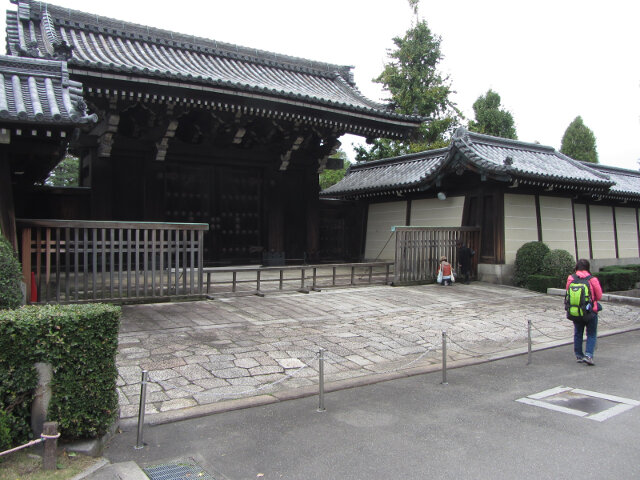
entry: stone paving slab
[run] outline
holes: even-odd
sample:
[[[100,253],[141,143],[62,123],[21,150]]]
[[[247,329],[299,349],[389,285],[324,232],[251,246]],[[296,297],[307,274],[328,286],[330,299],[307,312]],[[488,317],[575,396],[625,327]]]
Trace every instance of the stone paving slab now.
[[[123,306],[117,361],[119,375],[117,384],[122,420],[138,415],[141,373],[146,368],[150,375],[145,412],[151,416],[253,396],[291,397],[290,389],[304,391],[318,384],[319,348],[325,349],[325,382],[342,382],[374,375],[378,376],[442,362],[442,331],[448,332],[447,359],[458,361],[483,356],[488,357],[527,346],[527,321],[531,319],[533,344],[572,339],[573,324],[565,318],[562,297],[540,294],[526,290],[477,282],[447,287],[428,285],[404,287],[376,286],[337,289],[301,294],[235,297],[196,302]],[[634,325],[640,327],[640,307],[608,302],[598,321],[600,331]]]

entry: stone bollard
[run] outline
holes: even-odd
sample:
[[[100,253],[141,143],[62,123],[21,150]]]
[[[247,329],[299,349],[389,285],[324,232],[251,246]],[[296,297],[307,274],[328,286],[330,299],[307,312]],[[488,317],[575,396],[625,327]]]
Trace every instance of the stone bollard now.
[[[48,406],[52,395],[50,386],[53,374],[52,365],[47,363],[37,362],[35,366],[38,376],[38,381],[31,409],[31,428],[35,437],[39,437],[43,432],[43,426],[46,420]]]

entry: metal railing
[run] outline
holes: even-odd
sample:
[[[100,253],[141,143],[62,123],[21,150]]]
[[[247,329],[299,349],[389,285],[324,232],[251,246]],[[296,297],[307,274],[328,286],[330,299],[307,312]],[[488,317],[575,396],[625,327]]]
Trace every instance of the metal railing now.
[[[203,255],[203,235],[209,226],[205,224],[90,221],[36,220],[21,220],[17,221],[21,237],[21,258],[24,280],[27,287],[27,300],[33,303],[64,303],[102,300],[118,301],[165,297],[202,295]]]

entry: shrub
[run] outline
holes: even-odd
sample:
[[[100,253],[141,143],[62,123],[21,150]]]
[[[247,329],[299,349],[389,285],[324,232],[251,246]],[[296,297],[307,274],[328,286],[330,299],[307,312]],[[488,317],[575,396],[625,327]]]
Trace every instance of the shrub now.
[[[525,286],[528,276],[541,273],[542,266],[544,257],[550,250],[548,246],[542,242],[535,241],[526,243],[519,248],[516,254],[514,280],[516,285],[521,286]]]
[[[52,395],[48,413],[48,420],[58,422],[64,439],[94,438],[105,433],[118,414],[118,400],[116,390],[117,371],[115,361],[119,323],[120,307],[101,304],[85,304],[81,305],[61,305],[27,306],[19,309],[0,311],[0,411],[13,409],[9,417],[13,442],[17,444],[27,440],[30,409],[37,378],[34,366],[35,362],[47,362],[53,366],[54,374],[51,385]]]
[[[542,293],[546,293],[548,288],[565,288],[566,277],[564,278],[558,276],[535,274],[529,276],[527,280],[526,287],[531,290],[537,291]]]
[[[636,272],[623,268],[609,268],[611,269],[602,270],[596,275],[601,285],[604,292],[623,291],[634,288],[636,281]]]
[[[542,261],[543,264],[541,270],[541,274],[566,279],[570,274],[574,273],[576,262],[574,258],[568,251],[557,249],[551,251],[545,255]]]
[[[4,410],[0,410],[0,451],[4,451],[10,449],[12,445],[12,439],[10,425],[9,420],[9,416]]]
[[[21,287],[22,275],[21,266],[17,258],[13,249],[9,243],[4,237],[0,235],[0,309],[11,308],[16,308],[22,304],[22,292]]]
[[[640,265],[613,265],[609,266],[601,267],[600,272],[607,272],[623,270],[629,271],[634,273],[634,282],[640,282]]]

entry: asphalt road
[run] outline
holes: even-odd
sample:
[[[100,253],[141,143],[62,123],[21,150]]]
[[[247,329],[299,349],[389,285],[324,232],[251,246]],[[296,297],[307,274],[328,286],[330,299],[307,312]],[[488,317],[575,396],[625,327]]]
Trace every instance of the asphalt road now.
[[[444,386],[439,372],[329,393],[325,397],[326,413],[317,413],[317,396],[145,428],[145,449],[135,450],[136,432],[134,428],[113,437],[104,454],[113,463],[132,460],[142,467],[192,459],[217,480],[264,479],[514,479],[555,479],[562,478],[599,479],[640,479],[640,407],[636,406],[602,421],[522,403],[515,400],[561,386],[640,401],[640,330],[599,338],[595,368],[575,363],[571,345],[533,353],[532,365],[526,365],[526,355],[450,370]],[[575,394],[568,400],[549,396],[544,403],[572,408],[581,408],[590,414],[607,411],[621,402]]]

